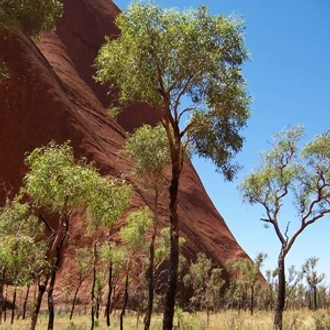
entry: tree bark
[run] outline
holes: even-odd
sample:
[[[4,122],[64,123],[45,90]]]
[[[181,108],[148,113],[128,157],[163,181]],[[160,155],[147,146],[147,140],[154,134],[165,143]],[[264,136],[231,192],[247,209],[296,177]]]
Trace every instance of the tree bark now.
[[[30,284],[29,286],[28,284],[27,289],[23,305],[22,317],[23,321],[26,317],[26,312],[28,300],[30,288]]]
[[[251,290],[250,305],[250,315],[252,316],[254,313],[254,286],[251,286]]]
[[[51,255],[52,269],[51,268],[50,283],[48,293],[48,305],[49,315],[48,326],[48,330],[53,330],[54,326],[54,321],[55,315],[54,308],[53,293],[55,285],[56,279],[56,275],[58,268],[59,270],[61,255],[61,251],[67,235],[69,228],[68,226],[69,222],[69,216],[64,216],[64,218],[59,220],[59,228],[53,243],[50,255]]]
[[[70,314],[70,320],[72,319],[73,315],[76,302],[77,296],[81,286],[85,279],[86,278],[80,278],[79,281],[79,283],[75,291],[73,299],[72,306]]]
[[[150,244],[149,249],[149,265],[147,273],[148,287],[148,303],[145,317],[144,322],[144,330],[149,330],[151,321],[151,317],[153,308],[154,292],[154,280],[153,276],[154,272],[154,264],[155,246],[154,248],[157,231],[158,223],[158,204],[159,194],[157,189],[155,193],[154,208],[154,217],[153,230]]]
[[[275,308],[274,323],[274,330],[282,330],[283,324],[283,312],[285,305],[285,293],[286,295],[285,289],[286,285],[285,280],[285,255],[283,249],[282,249],[280,254],[278,258],[278,292],[276,304]]]
[[[29,330],[35,330],[37,322],[41,304],[43,295],[45,293],[48,281],[48,277],[43,283],[38,282],[38,295],[35,303],[34,310],[32,316],[30,325]]]
[[[17,289],[16,285],[14,288],[13,299],[13,306],[11,314],[11,324],[15,323],[14,322],[15,315],[16,305]]]
[[[91,330],[93,330],[94,329],[95,321],[96,301],[95,291],[96,281],[96,268],[97,250],[97,245],[95,240],[94,239],[93,250],[93,270],[92,268],[93,274],[92,284],[91,293]]]
[[[167,290],[165,298],[164,307],[163,326],[163,330],[172,330],[173,326],[174,309],[175,305],[175,299],[177,283],[178,272],[179,258],[179,221],[177,211],[177,203],[178,191],[180,175],[180,164],[179,160],[172,162],[172,176],[169,190],[170,196],[170,205],[169,203],[170,211],[170,245],[170,265]]]
[[[125,283],[125,287],[124,300],[122,310],[120,316],[120,330],[122,330],[124,329],[123,324],[123,319],[125,315],[126,308],[128,300],[128,282],[129,278],[128,273],[127,271]]]
[[[108,327],[111,325],[110,315],[111,313],[111,307],[112,289],[112,280],[113,266],[112,261],[109,266],[108,285],[108,291],[106,307],[105,311],[106,317],[106,323]]]

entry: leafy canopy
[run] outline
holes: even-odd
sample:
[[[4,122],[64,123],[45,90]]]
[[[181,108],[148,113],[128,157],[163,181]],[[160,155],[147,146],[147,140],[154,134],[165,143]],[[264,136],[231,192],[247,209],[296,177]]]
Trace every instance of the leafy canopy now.
[[[52,31],[55,27],[55,21],[61,16],[63,4],[57,0],[22,0],[18,1],[8,0],[0,0],[0,28],[18,28],[28,35],[34,37],[38,37],[41,31]]]
[[[330,131],[326,131],[305,144],[301,149],[300,142],[304,135],[304,130],[302,126],[289,127],[288,129],[275,134],[271,150],[262,154],[262,161],[259,168],[253,173],[247,176],[239,187],[244,200],[252,204],[259,204],[263,206],[266,212],[262,219],[267,225],[271,224],[274,228],[279,239],[288,252],[297,237],[305,228],[330,212]],[[287,223],[285,228],[281,229],[279,221],[280,211],[284,203],[284,200],[292,197],[292,203],[295,207],[296,211],[296,217],[300,220],[300,224],[295,232],[289,240],[288,231],[290,222]]]
[[[74,207],[80,204],[87,207],[87,211],[92,219],[91,226],[97,226],[101,225],[108,226],[114,223],[129,204],[131,192],[130,187],[120,180],[109,177],[101,177],[95,168],[84,159],[76,161],[74,157],[73,150],[68,141],[62,145],[58,145],[54,142],[50,142],[48,146],[34,149],[26,158],[26,164],[30,170],[24,179],[24,190],[31,198],[35,206],[39,208],[46,208],[49,212],[63,216],[69,214]]]
[[[178,140],[184,141],[184,147],[191,143],[194,151],[203,157],[210,157],[219,169],[225,174],[226,178],[231,179],[237,169],[237,165],[231,165],[230,160],[242,147],[243,139],[238,133],[239,129],[244,127],[249,114],[248,106],[249,100],[245,90],[245,82],[241,72],[241,65],[249,57],[243,41],[243,23],[239,20],[221,15],[211,16],[207,8],[203,6],[196,9],[191,9],[180,12],[175,9],[164,9],[149,1],[140,3],[135,2],[116,18],[116,23],[121,32],[120,36],[114,40],[107,39],[105,44],[100,50],[95,62],[97,70],[96,80],[100,82],[110,82],[112,86],[119,88],[119,105],[124,106],[137,101],[147,102],[158,115],[168,137],[173,161],[173,150],[178,147]]]
[[[21,202],[21,196],[17,196],[13,201],[7,200],[6,205],[0,208],[0,271],[1,277],[12,278],[15,285],[28,284],[35,281],[39,274],[47,265],[46,255],[47,247],[44,235],[44,228],[43,224],[39,222],[37,217],[32,214],[29,205]]]

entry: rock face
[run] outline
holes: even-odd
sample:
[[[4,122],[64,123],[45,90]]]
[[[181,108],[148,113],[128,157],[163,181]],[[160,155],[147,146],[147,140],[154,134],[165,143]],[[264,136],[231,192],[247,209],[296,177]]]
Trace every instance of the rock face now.
[[[118,33],[112,21],[121,10],[110,0],[64,0],[64,16],[58,21],[57,33],[45,33],[37,43],[19,33],[4,39],[4,32],[0,32],[0,60],[7,61],[11,76],[10,80],[0,84],[0,160],[0,185],[13,193],[17,191],[26,169],[22,163],[26,153],[41,145],[46,145],[52,138],[60,143],[70,139],[77,157],[84,156],[93,161],[103,174],[117,175],[121,172],[127,173],[132,165],[130,160],[116,154],[123,145],[127,132],[145,123],[155,123],[152,113],[146,105],[137,104],[125,110],[117,121],[107,117],[105,109],[111,100],[108,89],[95,83],[92,78],[94,72],[92,65],[105,35],[115,37]],[[189,260],[194,259],[199,251],[205,252],[219,267],[225,267],[226,259],[246,255],[238,244],[208,196],[193,166],[188,161],[184,166],[180,188],[179,203],[178,207],[181,224],[181,235],[186,238],[184,253]],[[60,273],[65,278],[73,270],[74,247],[66,247]],[[168,225],[167,199],[164,198],[161,205],[161,226]],[[135,191],[132,204],[132,208],[145,204],[139,193]],[[74,237],[82,237],[83,233],[79,231],[79,216],[76,216],[73,232]],[[5,190],[1,189],[1,202],[4,202]]]

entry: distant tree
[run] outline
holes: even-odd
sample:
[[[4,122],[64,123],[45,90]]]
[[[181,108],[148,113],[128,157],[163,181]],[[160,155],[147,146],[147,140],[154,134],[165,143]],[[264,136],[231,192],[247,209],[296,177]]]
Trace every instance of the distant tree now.
[[[249,292],[249,305],[251,316],[254,312],[255,302],[255,295],[258,283],[259,285],[260,283],[261,276],[260,272],[263,265],[264,261],[267,257],[267,254],[260,252],[252,262],[250,260],[241,258],[240,261],[241,261],[240,268],[242,279],[244,283],[248,288]]]
[[[295,307],[297,292],[297,287],[301,281],[303,277],[303,273],[301,271],[297,270],[295,266],[291,265],[288,269],[288,274],[286,282],[286,292],[287,300],[285,308],[290,308]]]
[[[206,257],[204,253],[199,252],[197,255],[197,260],[191,263],[188,274],[185,277],[185,283],[191,285],[193,291],[193,295],[190,300],[191,302],[193,312],[195,312],[197,307],[200,309],[206,309],[206,298],[207,298],[206,294],[207,284],[211,275],[212,261]]]
[[[218,312],[221,301],[221,290],[223,287],[225,283],[225,281],[222,275],[222,269],[218,268],[213,268],[209,279],[207,282],[206,291],[206,300],[207,310],[213,309],[213,312],[216,313]]]
[[[155,242],[158,230],[159,214],[159,201],[167,185],[167,180],[164,172],[170,163],[170,153],[168,139],[163,126],[159,125],[153,128],[149,125],[144,125],[129,136],[124,147],[123,152],[131,156],[135,161],[132,172],[140,179],[143,189],[143,196],[147,192],[152,194],[153,200],[151,208],[153,212],[153,226],[149,248],[149,264],[147,272],[148,288],[148,300],[144,322],[144,329],[149,330],[150,326],[152,312],[153,308],[154,292],[154,270],[155,248]]]
[[[246,298],[249,298],[248,305],[252,316],[254,312],[255,304],[256,297],[255,297],[258,284],[260,284],[260,272],[264,261],[266,257],[267,259],[267,254],[260,252],[253,261],[253,263],[250,259],[244,258],[240,258],[236,260],[232,259],[228,259],[227,263],[229,270],[234,276],[234,282],[236,282],[236,287],[240,290],[236,294],[242,291],[243,287],[245,290],[245,294]]]
[[[313,257],[309,257],[303,265],[302,268],[303,275],[308,284],[310,297],[309,302],[309,308],[315,310],[318,308],[317,300],[318,294],[318,285],[325,279],[325,275],[324,273],[318,274],[316,268],[317,263],[319,259],[320,258]]]
[[[73,315],[76,302],[78,293],[83,283],[90,274],[91,270],[91,262],[92,257],[89,249],[87,248],[81,248],[76,251],[76,253],[77,273],[78,277],[78,285],[74,293],[74,294],[71,311],[70,314],[70,319],[71,321]]]
[[[116,20],[116,24],[120,31],[120,36],[114,40],[107,39],[106,43],[101,49],[95,63],[97,69],[96,80],[102,82],[110,82],[117,88],[119,97],[119,106],[124,106],[137,101],[148,103],[166,131],[170,149],[172,172],[169,190],[170,198],[171,249],[170,254],[170,269],[164,307],[163,330],[172,330],[179,261],[179,219],[177,211],[178,193],[181,172],[187,148],[202,157],[211,159],[229,181],[233,178],[238,168],[232,161],[233,157],[242,148],[243,140],[239,133],[240,129],[245,126],[250,113],[248,109],[249,100],[246,94],[244,81],[241,71],[242,64],[248,57],[243,41],[243,25],[241,21],[223,16],[211,16],[207,8],[203,6],[195,10],[186,10],[181,13],[174,9],[164,9],[151,2],[141,3],[133,2]]]
[[[330,131],[317,136],[311,141],[305,144],[299,154],[298,142],[302,139],[304,131],[300,125],[275,134],[271,150],[263,154],[262,161],[259,169],[247,176],[239,188],[242,194],[243,200],[253,204],[260,204],[265,209],[265,215],[261,219],[267,227],[272,226],[280,242],[280,252],[278,258],[278,293],[274,319],[274,329],[282,330],[283,311],[285,306],[286,289],[285,272],[285,258],[299,235],[309,226],[326,215],[330,212]],[[295,218],[299,219],[299,224],[295,231],[290,231],[290,220],[282,227],[280,223],[280,212],[284,203],[284,198],[291,198],[297,212]]]
[[[123,323],[123,319],[125,312],[129,296],[128,290],[129,280],[129,273],[135,268],[140,269],[143,264],[143,260],[146,256],[147,245],[146,235],[150,228],[152,224],[152,220],[150,210],[148,207],[142,209],[132,213],[127,217],[125,226],[120,229],[120,236],[122,240],[123,244],[122,248],[125,252],[126,259],[122,260],[124,275],[125,273],[124,298],[122,310],[120,316],[120,330],[124,330]],[[139,258],[136,257],[139,253]],[[139,260],[139,263],[136,261]]]

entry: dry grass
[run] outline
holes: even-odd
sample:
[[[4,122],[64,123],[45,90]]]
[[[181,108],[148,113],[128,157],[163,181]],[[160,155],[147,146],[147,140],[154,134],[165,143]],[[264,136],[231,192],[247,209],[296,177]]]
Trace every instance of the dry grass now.
[[[264,312],[257,312],[252,316],[245,312],[238,313],[235,311],[227,311],[214,315],[210,315],[209,324],[207,322],[207,318],[205,313],[201,313],[194,315],[186,313],[177,313],[175,320],[175,329],[184,330],[272,330],[272,324],[273,314]],[[330,313],[323,311],[318,311],[316,314],[309,311],[287,311],[284,317],[284,330],[323,330],[330,329]],[[56,315],[55,324],[55,330],[86,330],[90,329],[90,322],[89,315],[75,315],[71,322],[67,314]],[[124,318],[124,330],[139,330],[143,329],[143,317],[140,318],[139,326],[137,326],[137,316],[131,313]],[[24,321],[20,320],[16,321],[12,327],[8,320],[0,326],[0,330],[24,330],[28,328],[29,320]],[[161,330],[162,324],[162,315],[154,315],[151,330]],[[40,315],[37,328],[39,330],[43,330],[47,328],[47,315]],[[119,329],[119,314],[112,316],[112,322],[111,329]],[[103,317],[99,321],[99,325],[94,329],[99,330],[109,329],[105,324]],[[314,319],[315,317],[320,321],[316,324]]]

